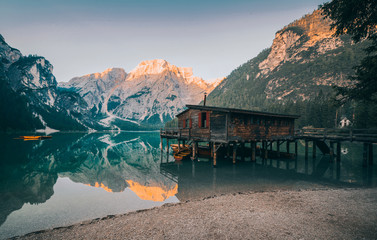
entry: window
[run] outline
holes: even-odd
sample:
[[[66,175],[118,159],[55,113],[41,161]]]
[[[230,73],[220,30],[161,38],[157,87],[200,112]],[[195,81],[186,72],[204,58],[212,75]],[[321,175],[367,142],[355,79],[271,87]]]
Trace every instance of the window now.
[[[207,124],[207,116],[206,112],[202,112],[201,115],[202,115],[201,120],[201,125],[203,128],[207,128],[208,127]]]
[[[185,122],[185,128],[189,128],[189,119],[186,119]]]
[[[210,116],[209,112],[200,112],[198,118],[198,122],[199,128],[208,128],[209,126],[209,120]]]

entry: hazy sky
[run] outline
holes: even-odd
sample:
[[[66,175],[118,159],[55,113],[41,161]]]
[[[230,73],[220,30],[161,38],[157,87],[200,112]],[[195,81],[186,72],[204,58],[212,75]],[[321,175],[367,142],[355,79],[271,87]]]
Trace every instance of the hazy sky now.
[[[101,72],[110,67],[123,67],[128,73],[143,60],[164,59],[179,67],[193,67],[194,75],[209,79],[226,76],[237,67],[255,56],[262,50],[271,46],[275,33],[284,26],[317,8],[325,0],[227,0],[184,0],[105,0],[0,0],[0,33],[11,46],[20,50],[24,55],[35,54],[46,57],[54,66],[54,73],[58,81],[67,81],[74,77],[96,72]]]

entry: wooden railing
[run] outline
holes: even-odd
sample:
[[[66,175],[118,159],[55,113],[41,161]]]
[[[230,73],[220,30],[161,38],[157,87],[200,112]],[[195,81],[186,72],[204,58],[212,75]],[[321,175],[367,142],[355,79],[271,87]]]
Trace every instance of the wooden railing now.
[[[303,128],[295,131],[295,136],[298,138],[307,138],[320,139],[327,140],[325,139],[334,140],[352,141],[371,142],[377,142],[377,129],[338,129],[318,128]]]

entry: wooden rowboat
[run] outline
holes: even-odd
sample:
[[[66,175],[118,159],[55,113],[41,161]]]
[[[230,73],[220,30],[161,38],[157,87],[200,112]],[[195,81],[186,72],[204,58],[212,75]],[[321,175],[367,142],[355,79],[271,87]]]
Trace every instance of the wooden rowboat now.
[[[37,140],[50,139],[53,137],[51,136],[21,136],[18,138],[15,139],[23,139],[24,141]]]

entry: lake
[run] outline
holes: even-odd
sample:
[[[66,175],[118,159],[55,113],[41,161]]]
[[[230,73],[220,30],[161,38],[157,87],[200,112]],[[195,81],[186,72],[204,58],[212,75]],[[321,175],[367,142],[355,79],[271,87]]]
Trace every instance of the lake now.
[[[229,159],[219,159],[217,168],[213,168],[210,161],[202,157],[197,161],[185,160],[181,162],[175,162],[172,156],[161,152],[159,132],[98,132],[94,133],[54,133],[52,139],[36,141],[25,141],[13,138],[23,134],[0,134],[0,239],[6,238],[44,229],[68,225],[96,218],[160,206],[166,203],[173,203],[229,193],[249,191],[288,190],[336,187],[377,187],[377,170],[372,167],[362,168],[362,144],[342,142],[342,162],[330,161],[330,156],[322,156],[317,150],[317,158],[304,159],[303,150],[303,142],[299,142],[299,154],[297,159],[263,160],[258,158],[254,164],[247,155],[244,161],[238,161],[235,166]]]

